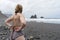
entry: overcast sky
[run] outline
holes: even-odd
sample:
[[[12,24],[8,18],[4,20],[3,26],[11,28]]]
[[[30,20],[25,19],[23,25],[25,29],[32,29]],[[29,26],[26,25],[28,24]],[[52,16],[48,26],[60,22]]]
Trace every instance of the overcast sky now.
[[[44,16],[46,18],[60,18],[60,0],[0,0],[0,9],[3,13],[12,14],[14,13],[14,11],[16,4],[20,4],[23,5],[23,9],[24,7],[23,12],[23,13],[25,17],[30,17],[30,16],[35,14],[39,17],[38,18],[42,16]]]

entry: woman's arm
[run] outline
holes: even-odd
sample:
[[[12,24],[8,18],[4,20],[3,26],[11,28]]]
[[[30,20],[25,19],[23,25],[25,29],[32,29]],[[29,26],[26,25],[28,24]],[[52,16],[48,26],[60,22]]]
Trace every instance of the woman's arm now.
[[[10,22],[13,20],[13,16],[9,17],[9,18],[5,20],[5,24],[10,27],[11,26]]]

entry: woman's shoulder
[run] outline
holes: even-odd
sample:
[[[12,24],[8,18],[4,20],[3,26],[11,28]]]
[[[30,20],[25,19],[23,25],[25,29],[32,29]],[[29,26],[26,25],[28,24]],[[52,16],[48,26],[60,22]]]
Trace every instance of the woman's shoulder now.
[[[22,13],[18,13],[19,16],[23,16],[23,14]]]

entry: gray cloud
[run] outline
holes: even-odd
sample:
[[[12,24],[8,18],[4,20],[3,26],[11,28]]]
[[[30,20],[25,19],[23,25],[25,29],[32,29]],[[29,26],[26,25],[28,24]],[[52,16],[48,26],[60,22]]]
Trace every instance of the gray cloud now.
[[[33,1],[31,0],[29,2],[28,8],[26,9],[29,9],[25,11],[30,12],[31,12],[32,15],[33,13],[38,15],[38,17],[43,16],[47,18],[59,18],[57,16],[60,15],[60,10],[59,12],[60,8],[60,1],[59,3],[60,0],[36,0],[38,1],[34,0]],[[56,14],[57,14],[58,15],[56,15]]]
[[[43,16],[47,18],[58,18],[59,17],[60,19],[60,10],[59,12],[60,8],[60,0],[17,0],[19,1],[15,0],[1,0],[0,5],[0,10],[1,10],[5,13],[13,13],[13,12],[15,8],[16,4],[22,4],[24,8],[23,12],[26,17],[29,17],[33,14],[37,14],[39,16],[37,17]]]

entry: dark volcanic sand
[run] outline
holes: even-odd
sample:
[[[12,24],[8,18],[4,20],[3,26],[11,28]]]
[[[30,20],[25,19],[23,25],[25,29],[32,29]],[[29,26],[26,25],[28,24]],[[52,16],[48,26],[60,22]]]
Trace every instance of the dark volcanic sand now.
[[[30,38],[28,37],[33,36],[34,40],[60,40],[60,24],[45,23],[41,22],[42,23],[36,22],[27,22],[27,24],[24,31],[25,35],[26,38]],[[7,40],[8,36],[9,38],[9,33],[10,33],[9,29],[8,29],[3,26],[1,27],[0,28],[0,40]]]

